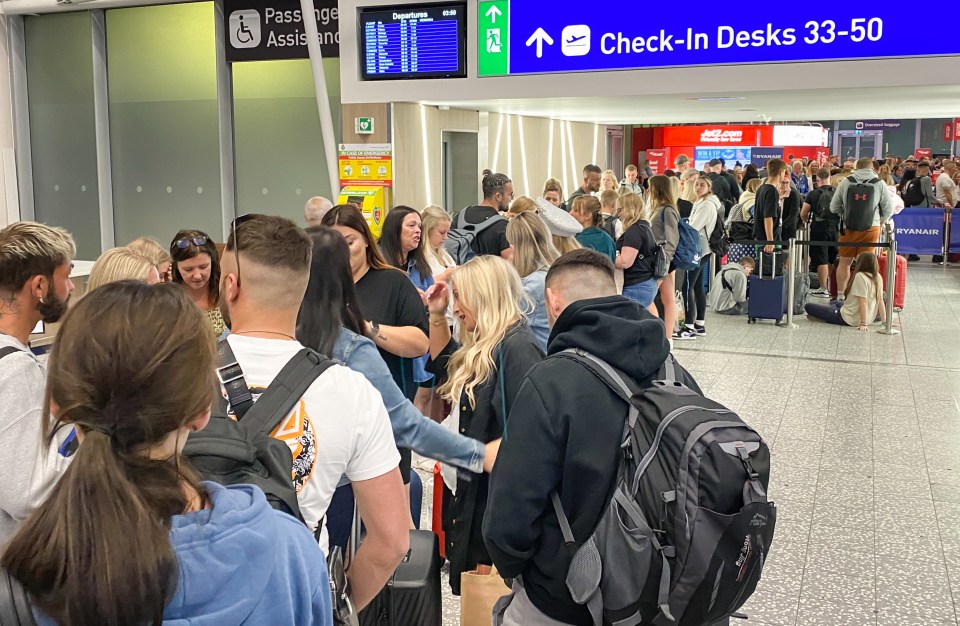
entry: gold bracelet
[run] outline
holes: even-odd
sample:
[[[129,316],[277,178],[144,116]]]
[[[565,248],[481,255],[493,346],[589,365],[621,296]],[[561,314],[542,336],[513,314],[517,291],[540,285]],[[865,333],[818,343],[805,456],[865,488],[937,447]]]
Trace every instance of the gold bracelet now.
[[[444,317],[436,318],[430,315],[429,322],[430,324],[436,326],[446,325],[447,321],[445,315]]]

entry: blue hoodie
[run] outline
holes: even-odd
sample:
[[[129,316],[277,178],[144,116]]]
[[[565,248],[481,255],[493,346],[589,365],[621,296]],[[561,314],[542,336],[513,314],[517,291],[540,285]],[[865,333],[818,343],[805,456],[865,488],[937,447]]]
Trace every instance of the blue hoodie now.
[[[324,557],[317,543],[304,525],[292,517],[270,508],[260,488],[249,485],[223,486],[205,481],[213,508],[173,517],[171,523],[170,540],[179,560],[179,579],[176,591],[166,607],[163,624],[169,626],[212,626],[294,624],[332,626],[331,596]],[[47,617],[39,616],[41,626],[53,623]]]

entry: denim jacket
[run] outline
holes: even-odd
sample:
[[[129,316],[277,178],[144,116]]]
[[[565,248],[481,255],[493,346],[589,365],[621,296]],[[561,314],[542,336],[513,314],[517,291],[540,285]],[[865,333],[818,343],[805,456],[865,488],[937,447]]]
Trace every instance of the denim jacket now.
[[[404,396],[372,341],[345,328],[342,328],[331,355],[333,360],[364,375],[381,395],[388,412],[397,446],[411,449],[419,454],[478,473],[482,472],[482,465],[485,454],[485,447],[481,442],[455,433],[425,417]]]
[[[545,287],[546,269],[542,268],[521,279],[524,290],[532,302],[534,308],[525,315],[529,326],[541,350],[546,354],[550,329],[546,310],[545,293]]]

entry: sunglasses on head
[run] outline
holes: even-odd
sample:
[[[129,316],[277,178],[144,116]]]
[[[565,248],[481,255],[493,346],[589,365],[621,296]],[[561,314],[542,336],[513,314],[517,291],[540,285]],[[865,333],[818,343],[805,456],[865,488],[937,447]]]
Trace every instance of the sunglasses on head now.
[[[245,214],[234,219],[231,223],[232,239],[233,247],[237,269],[237,284],[239,287],[240,281],[240,266],[239,249],[237,233],[237,227],[252,219],[256,214]]]
[[[208,244],[208,238],[204,236],[196,236],[194,237],[184,237],[176,240],[175,245],[179,250],[185,250],[189,248],[191,244],[199,247]]]

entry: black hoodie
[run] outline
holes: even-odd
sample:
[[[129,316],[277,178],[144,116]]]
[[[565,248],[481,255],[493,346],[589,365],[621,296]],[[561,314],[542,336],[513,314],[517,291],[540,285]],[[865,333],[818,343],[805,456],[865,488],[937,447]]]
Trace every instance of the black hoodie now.
[[[509,437],[504,437],[490,481],[489,501],[484,522],[484,537],[491,558],[504,578],[522,576],[525,588],[533,604],[552,619],[573,625],[592,625],[588,610],[572,601],[564,583],[573,551],[564,547],[559,525],[550,502],[550,493],[558,491],[578,544],[590,537],[612,496],[627,405],[583,365],[555,354],[569,348],[579,348],[607,361],[644,387],[654,380],[670,350],[663,324],[638,304],[619,295],[576,302],[565,309],[553,327],[549,344],[549,357],[530,370],[511,408]],[[700,391],[682,368],[677,368],[683,382]]]

